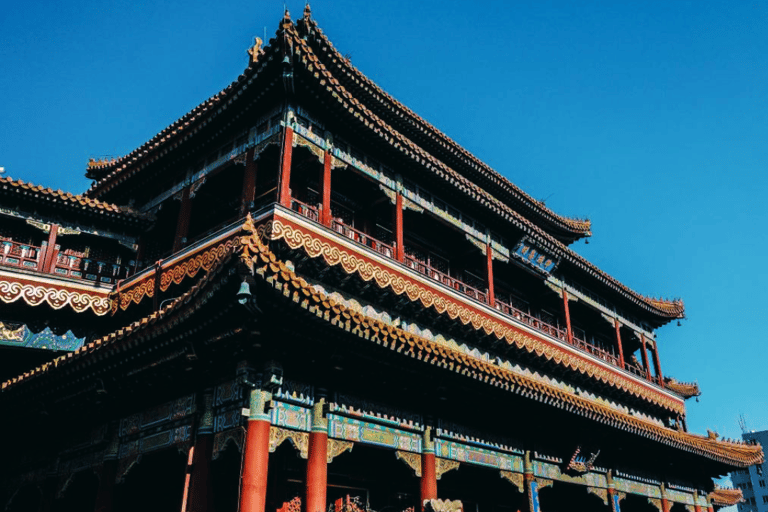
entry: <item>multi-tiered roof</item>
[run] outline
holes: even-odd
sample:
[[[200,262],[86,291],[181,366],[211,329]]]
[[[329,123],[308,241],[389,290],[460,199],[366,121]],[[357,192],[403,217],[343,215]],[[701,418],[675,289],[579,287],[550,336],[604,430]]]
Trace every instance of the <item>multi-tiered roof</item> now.
[[[709,467],[747,466],[763,460],[761,447],[696,435],[658,419],[685,417],[684,399],[700,394],[698,386],[667,379],[650,382],[586,353],[502,315],[494,305],[471,301],[397,263],[340,238],[337,233],[297,217],[290,209],[272,205],[272,210],[263,209],[144,268],[110,288],[108,305],[116,328],[92,340],[81,349],[3,383],[0,398],[18,408],[31,398],[56,403],[90,392],[75,375],[106,379],[111,375],[126,376],[113,386],[126,397],[132,387],[146,389],[175,372],[183,375],[191,360],[225,358],[252,342],[253,326],[231,298],[240,284],[253,284],[261,295],[261,308],[248,309],[251,314],[285,324],[298,317],[297,325],[280,325],[285,332],[306,322],[308,341],[327,333],[367,354],[384,354],[393,367],[408,366],[470,379],[488,393],[509,393],[583,420],[650,446],[683,453],[690,460],[705,459]],[[250,51],[252,60],[238,79],[129,154],[119,159],[89,163],[86,175],[95,181],[83,197],[43,190],[12,181],[0,181],[0,193],[11,188],[31,195],[23,201],[41,201],[140,224],[148,221],[147,213],[191,184],[192,164],[206,157],[201,148],[218,145],[222,134],[250,128],[248,119],[262,114],[274,105],[311,103],[320,117],[351,132],[391,162],[482,217],[490,231],[515,234],[557,262],[557,276],[535,274],[565,295],[565,281],[579,282],[617,308],[597,310],[620,327],[616,311],[620,309],[639,319],[643,332],[684,316],[683,302],[648,298],[628,288],[574,252],[568,245],[591,234],[591,222],[558,216],[374,84],[335,49],[307,10],[295,24],[286,13],[274,38],[263,49],[259,41]],[[286,116],[268,136],[235,144],[223,167],[269,144],[290,148],[289,134],[300,138],[315,155],[329,149],[293,131]],[[312,273],[313,268],[344,293],[367,295],[398,311],[411,312],[436,332],[404,325],[329,288]],[[205,339],[189,352],[191,333]],[[600,303],[584,293],[581,300],[600,308]],[[130,202],[136,209],[113,206]],[[308,342],[306,350],[319,350]]]

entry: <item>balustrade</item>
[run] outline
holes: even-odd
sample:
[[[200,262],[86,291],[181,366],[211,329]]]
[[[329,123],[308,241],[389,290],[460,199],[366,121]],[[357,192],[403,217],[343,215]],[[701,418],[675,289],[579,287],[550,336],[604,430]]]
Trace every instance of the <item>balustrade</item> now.
[[[109,283],[113,283],[120,279],[125,278],[133,272],[133,261],[126,265],[89,259],[84,257],[84,253],[79,253],[69,250],[59,253],[59,245],[46,250],[56,251],[54,260],[51,269],[51,273],[64,277]],[[46,248],[19,243],[11,240],[1,240],[0,245],[0,265],[17,267],[32,270],[43,271],[43,259]]]
[[[41,263],[40,258],[43,251],[41,247],[34,246],[27,244],[23,244],[9,240],[2,240],[2,252],[0,256],[0,262],[4,265],[13,266],[33,270],[37,270]]]
[[[601,359],[617,367],[620,366],[619,357],[574,335],[570,344],[566,330],[550,324],[531,314],[524,312],[505,302],[496,299],[494,306],[498,311],[543,333],[553,337],[578,349]],[[487,303],[487,293],[471,286],[460,280],[436,269],[410,255],[405,255],[405,264],[412,269],[479,302]],[[368,247],[390,258],[394,257],[395,252],[393,247],[345,224],[336,218],[332,222],[332,229],[343,236]],[[319,222],[318,208],[294,199],[292,199],[292,209],[308,219]],[[627,370],[645,379],[649,378],[645,371],[630,364],[625,364]],[[659,383],[658,378],[651,376],[650,381]]]

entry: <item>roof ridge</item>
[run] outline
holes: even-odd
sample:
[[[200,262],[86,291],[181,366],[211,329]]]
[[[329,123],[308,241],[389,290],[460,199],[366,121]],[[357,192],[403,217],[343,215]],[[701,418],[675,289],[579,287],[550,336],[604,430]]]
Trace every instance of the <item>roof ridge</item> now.
[[[527,207],[534,210],[539,209],[546,217],[550,217],[552,221],[563,224],[565,228],[585,236],[591,236],[591,220],[569,217],[558,214],[549,208],[542,202],[535,199],[500,173],[492,168],[442,131],[417,114],[381,88],[378,84],[369,78],[346,58],[342,56],[314,19],[306,15],[302,21],[310,23],[322,40],[337,56],[340,63],[344,63],[353,74],[373,88],[385,99],[409,115],[414,122],[428,129],[446,144],[455,149],[462,155],[476,165],[491,174],[492,181],[496,181],[500,186],[508,188],[507,192],[519,196]]]
[[[305,49],[306,53],[314,57],[315,71],[325,75],[327,87],[336,88],[334,99],[345,108],[356,108],[368,117],[370,121],[360,116],[360,122],[376,131],[376,126],[381,127],[400,142],[396,145],[401,151],[411,150],[421,161],[421,165],[427,165],[424,160],[436,168],[451,176],[443,178],[458,182],[464,186],[464,192],[470,195],[475,194],[479,196],[474,199],[481,202],[483,198],[508,216],[522,224],[518,226],[524,231],[529,230],[551,245],[550,249],[570,259],[575,266],[585,271],[594,273],[608,285],[646,305],[651,312],[656,311],[660,316],[670,318],[684,318],[684,305],[682,300],[670,301],[659,299],[650,299],[631,289],[584,258],[548,232],[534,223],[502,201],[486,191],[463,175],[418,146],[403,134],[391,126],[354,97],[339,81],[334,78],[332,73],[317,56],[311,46],[301,38],[294,26],[289,32],[294,36],[294,43]]]
[[[34,193],[53,197],[71,203],[90,208],[128,215],[139,218],[146,218],[147,215],[139,212],[128,206],[114,204],[90,197],[84,194],[74,194],[57,189],[57,190],[41,185],[37,185],[30,182],[26,182],[21,179],[15,180],[9,176],[4,177],[0,177],[0,186],[4,185],[23,189]]]

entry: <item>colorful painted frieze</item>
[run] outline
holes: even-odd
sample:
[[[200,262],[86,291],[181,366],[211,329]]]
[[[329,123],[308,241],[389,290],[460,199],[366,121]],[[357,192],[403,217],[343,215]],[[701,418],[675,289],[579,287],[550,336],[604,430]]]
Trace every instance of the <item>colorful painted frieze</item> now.
[[[435,441],[436,449],[436,454],[440,457],[466,463],[484,466],[514,472],[522,473],[524,469],[524,464],[522,456],[494,451],[478,447],[437,438]]]
[[[295,430],[307,431],[311,431],[311,410],[307,408],[298,405],[290,404],[280,401],[274,401],[275,406],[270,410],[270,420],[273,425]]]
[[[338,439],[393,448],[399,450],[420,453],[422,448],[422,437],[420,433],[409,432],[391,427],[358,420],[334,414],[328,414],[328,420],[329,436]]]

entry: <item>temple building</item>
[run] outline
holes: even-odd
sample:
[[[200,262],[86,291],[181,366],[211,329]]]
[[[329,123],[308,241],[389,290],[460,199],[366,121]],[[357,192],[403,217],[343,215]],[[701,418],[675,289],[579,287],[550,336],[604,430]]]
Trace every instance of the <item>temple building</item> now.
[[[255,41],[245,71],[230,84],[125,157],[87,163],[91,188],[77,195],[0,177],[0,311],[5,359],[0,392],[4,446],[0,478],[0,505],[7,511],[30,511],[403,512],[710,511],[741,500],[740,491],[715,488],[713,478],[764,462],[761,445],[688,432],[685,400],[700,393],[697,385],[679,382],[663,372],[656,329],[684,317],[684,303],[650,298],[630,289],[568,247],[592,234],[590,221],[562,217],[530,196],[381,89],[338,52],[307,9],[297,21],[286,12],[269,42]],[[58,341],[31,343],[32,336],[55,337]]]

